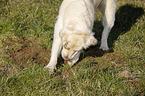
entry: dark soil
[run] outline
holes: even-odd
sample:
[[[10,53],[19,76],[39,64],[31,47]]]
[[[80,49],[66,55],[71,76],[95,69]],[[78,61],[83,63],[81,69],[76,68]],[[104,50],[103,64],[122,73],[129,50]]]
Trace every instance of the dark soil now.
[[[6,52],[8,55],[8,59],[9,59],[14,63],[18,65],[23,68],[26,67],[34,62],[35,63],[37,63],[41,65],[42,66],[46,65],[49,62],[50,52],[47,47],[41,47],[40,45],[34,44],[38,41],[36,40],[22,40],[18,41],[11,39],[13,38],[8,38],[8,41],[3,43],[5,44],[4,45],[9,47],[6,51]],[[13,48],[14,43],[15,44],[19,44],[21,45],[20,48],[16,49]]]

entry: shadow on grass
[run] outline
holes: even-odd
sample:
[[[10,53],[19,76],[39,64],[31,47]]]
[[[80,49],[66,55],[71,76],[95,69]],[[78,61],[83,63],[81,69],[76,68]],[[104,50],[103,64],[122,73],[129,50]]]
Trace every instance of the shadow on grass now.
[[[108,43],[110,50],[107,52],[113,52],[113,47],[114,47],[113,45],[114,43],[120,35],[124,34],[130,30],[133,25],[137,22],[137,18],[138,20],[144,13],[144,9],[140,7],[134,7],[131,5],[127,5],[129,4],[125,5],[119,8],[117,12],[116,11],[116,15],[115,19],[116,18],[114,26],[111,31],[108,38]],[[93,31],[95,32],[95,36],[97,39],[99,41],[97,46],[91,47],[88,49],[86,51],[85,57],[91,56],[94,57],[100,57],[104,55],[102,54],[106,53],[101,50],[99,50],[99,47],[101,43],[101,37],[103,29],[103,26],[101,25],[101,21],[95,21],[94,23],[94,27]]]
[[[113,48],[113,44],[117,39],[120,35],[124,34],[130,30],[133,25],[137,22],[137,18],[138,20],[144,13],[144,9],[140,7],[134,7],[131,5],[127,5],[129,4],[125,5],[121,7],[120,8],[117,12],[116,15],[116,19],[115,24],[109,36],[109,40],[108,38],[110,48]]]

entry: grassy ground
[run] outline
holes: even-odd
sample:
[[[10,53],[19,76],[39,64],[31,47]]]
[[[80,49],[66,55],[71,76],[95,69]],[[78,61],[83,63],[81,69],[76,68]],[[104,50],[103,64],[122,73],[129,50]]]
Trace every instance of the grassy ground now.
[[[101,34],[102,30],[100,13],[96,12],[96,20],[94,24],[94,30],[97,34],[95,35],[99,42],[97,46],[85,50],[77,64],[71,68],[69,68],[60,57],[58,64],[58,69],[55,74],[50,75],[47,69],[42,68],[49,62],[51,46],[53,38],[53,29],[61,2],[63,0],[0,0],[0,92],[1,96],[12,95],[18,96],[29,95],[47,95],[51,96],[55,95],[66,96],[64,95],[76,96],[74,95],[82,96],[105,95],[114,95],[145,96],[145,43],[145,15],[144,13],[145,9],[145,5],[144,0],[117,0],[117,5],[115,26],[113,28],[110,34],[108,42],[110,48],[109,52],[104,52],[99,49]]]

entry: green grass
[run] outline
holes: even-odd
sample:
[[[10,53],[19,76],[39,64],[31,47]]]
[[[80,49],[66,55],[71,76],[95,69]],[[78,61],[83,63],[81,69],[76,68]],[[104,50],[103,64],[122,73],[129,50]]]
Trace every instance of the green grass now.
[[[0,92],[1,96],[7,96],[11,95],[18,96],[30,95],[34,96],[38,95],[46,95],[51,96],[55,95],[66,96],[85,96],[104,95],[143,96],[145,95],[145,43],[145,15],[144,13],[145,9],[145,5],[143,0],[117,0],[116,21],[108,40],[109,46],[111,48],[109,52],[104,52],[98,49],[100,42],[102,27],[100,22],[101,20],[100,12],[96,11],[96,19],[95,24],[93,29],[96,33],[96,37],[99,41],[97,46],[90,48],[83,53],[79,62],[74,66],[70,68],[63,62],[62,58],[59,59],[58,70],[53,74],[49,74],[48,70],[43,68],[49,62],[52,43],[53,37],[53,30],[57,17],[59,8],[62,0],[0,0]]]

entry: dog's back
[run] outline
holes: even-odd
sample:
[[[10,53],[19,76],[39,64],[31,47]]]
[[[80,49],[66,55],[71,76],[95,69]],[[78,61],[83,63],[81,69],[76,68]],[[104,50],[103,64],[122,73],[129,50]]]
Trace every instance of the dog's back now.
[[[89,28],[90,30],[92,29],[95,18],[95,11],[93,3],[92,4],[91,0],[64,0],[60,9],[59,14],[59,19],[63,20],[62,21],[64,26],[63,25],[64,29],[66,27],[72,26],[76,28],[75,29],[83,31],[87,30],[89,30],[85,28]],[[81,25],[80,23],[81,21]]]

